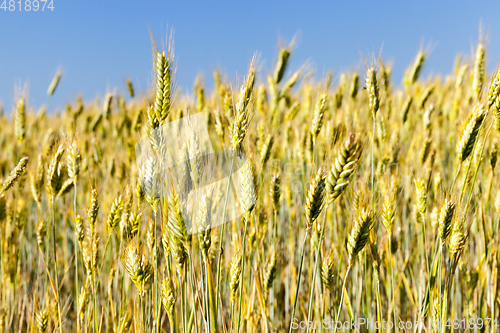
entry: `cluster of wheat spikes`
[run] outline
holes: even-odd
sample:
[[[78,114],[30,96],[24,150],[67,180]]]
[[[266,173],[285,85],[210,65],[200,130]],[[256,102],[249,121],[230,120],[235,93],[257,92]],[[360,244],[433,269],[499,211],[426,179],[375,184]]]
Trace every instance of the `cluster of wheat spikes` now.
[[[381,59],[374,59],[359,72],[353,70],[315,83],[303,68],[291,73],[288,68],[293,46],[281,47],[273,74],[266,77],[257,71],[258,65],[254,58],[239,86],[229,84],[219,72],[214,73],[215,88],[209,94],[199,79],[192,96],[180,96],[175,88],[175,65],[173,49],[153,49],[154,87],[138,97],[130,80],[125,81],[128,92],[116,92],[86,103],[79,97],[63,111],[33,109],[26,93],[18,95],[11,116],[0,114],[0,332],[292,332],[296,322],[364,318],[371,321],[424,321],[418,332],[443,332],[452,330],[448,317],[469,320],[500,317],[500,183],[495,175],[500,125],[500,69],[489,79],[484,66],[487,50],[482,38],[470,62],[457,57],[452,75],[420,78],[428,53],[422,49],[409,66],[399,90],[391,79],[391,67]],[[203,112],[214,151],[232,150],[231,172],[239,184],[237,197],[228,197],[235,185],[231,181],[221,199],[208,191],[201,199],[195,222],[197,234],[187,227],[183,209],[187,190],[200,185],[204,161],[195,157],[198,147],[184,147],[180,155],[186,159],[179,179],[159,177],[161,159],[148,159],[144,165],[136,165],[135,146],[140,138],[147,137],[156,156],[166,154],[164,124],[197,112]],[[224,207],[236,198],[242,216],[222,225],[213,214],[215,205]],[[50,99],[62,79],[59,71],[47,91]],[[361,332],[373,332],[377,329],[364,327]],[[480,332],[494,332],[491,325]]]

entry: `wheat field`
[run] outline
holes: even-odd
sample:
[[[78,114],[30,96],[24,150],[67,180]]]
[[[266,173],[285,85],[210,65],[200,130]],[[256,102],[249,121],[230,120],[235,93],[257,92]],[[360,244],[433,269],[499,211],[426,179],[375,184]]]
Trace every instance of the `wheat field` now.
[[[500,183],[495,177],[500,126],[500,72],[485,72],[486,42],[480,37],[475,53],[468,58],[457,56],[452,73],[424,78],[420,74],[430,52],[422,48],[407,69],[402,83],[392,81],[390,64],[380,56],[369,56],[360,68],[314,81],[305,66],[295,71],[287,65],[294,52],[292,45],[280,47],[273,72],[263,74],[254,58],[238,82],[227,81],[222,73],[213,72],[214,88],[208,91],[199,79],[192,94],[179,95],[175,82],[175,60],[172,48],[153,47],[153,85],[138,95],[130,79],[125,83],[129,90],[105,94],[88,102],[79,97],[63,110],[34,109],[25,90],[20,90],[11,112],[0,115],[0,255],[0,332],[331,332],[498,332],[500,309],[499,241]],[[232,151],[227,186],[217,195],[207,190],[195,212],[186,213],[187,195],[200,188],[206,160],[197,157],[198,137],[189,131],[183,135],[193,138],[179,153],[181,166],[174,177],[158,165],[171,146],[161,129],[170,123],[196,114],[202,115],[213,151]],[[142,138],[150,145],[152,157],[147,163],[138,163],[137,144]],[[55,93],[62,73],[57,74],[48,89],[49,98]],[[352,321],[384,323],[379,327],[364,325],[350,326]],[[234,219],[225,213],[231,202],[239,212]]]

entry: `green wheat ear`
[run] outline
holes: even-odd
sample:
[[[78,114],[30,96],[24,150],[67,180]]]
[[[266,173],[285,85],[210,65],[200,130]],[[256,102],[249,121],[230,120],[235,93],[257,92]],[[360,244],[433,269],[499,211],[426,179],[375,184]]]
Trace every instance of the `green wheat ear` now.
[[[154,111],[159,122],[161,124],[164,122],[168,115],[170,110],[172,93],[173,88],[172,85],[173,83],[172,78],[171,61],[170,54],[167,58],[165,52],[157,52],[155,61],[156,63],[155,67],[156,71],[156,92],[154,104]]]
[[[279,52],[278,59],[273,77],[274,82],[275,84],[279,84],[282,80],[288,64],[290,55],[290,50],[286,48],[281,48]]]
[[[453,215],[455,210],[455,204],[451,198],[447,197],[440,211],[438,224],[439,226],[439,236],[441,240],[442,245],[444,245],[446,241],[452,230]]]
[[[482,104],[477,104],[474,108],[464,129],[461,138],[458,143],[457,146],[458,157],[459,161],[463,163],[471,154],[476,141],[479,134],[479,131],[487,113],[485,109]]]
[[[371,210],[367,210],[363,208],[356,221],[352,230],[348,237],[347,244],[347,250],[349,258],[349,265],[353,264],[356,257],[363,249],[367,243],[369,239],[370,232],[374,225],[374,215]]]
[[[234,151],[238,151],[242,149],[242,144],[246,134],[249,122],[249,109],[248,107],[254,86],[255,80],[255,57],[251,63],[248,72],[247,76],[244,82],[241,87],[240,91],[239,98],[236,104],[236,112],[235,121],[232,127],[232,148]]]
[[[326,174],[320,166],[315,175],[313,173],[311,180],[305,199],[305,208],[306,226],[306,230],[310,229],[322,210],[324,201],[326,185]]]
[[[426,59],[427,55],[421,50],[420,50],[415,58],[413,63],[405,75],[404,80],[404,84],[407,88],[407,89],[417,81],[420,75],[423,64]]]
[[[380,105],[379,87],[377,77],[377,70],[373,67],[371,67],[367,70],[365,79],[366,83],[366,88],[368,93],[369,101],[369,107],[372,113],[374,120],[379,109]]]
[[[460,254],[462,250],[465,246],[469,237],[470,228],[465,226],[465,218],[460,219],[456,220],[453,226],[449,240],[449,255],[452,262],[456,261]]]
[[[324,287],[330,291],[332,293],[334,292],[335,284],[335,270],[333,253],[331,252],[323,259],[323,263],[321,269],[321,276],[322,282]]]
[[[127,78],[126,81],[127,89],[131,98],[134,98],[135,94],[133,85],[131,79]]]
[[[236,160],[237,158],[238,174],[238,178],[240,186],[240,203],[245,213],[248,214],[252,212],[255,206],[256,200],[256,185],[254,179],[254,167],[250,159],[246,157],[244,153],[240,151],[235,153],[237,154]]]

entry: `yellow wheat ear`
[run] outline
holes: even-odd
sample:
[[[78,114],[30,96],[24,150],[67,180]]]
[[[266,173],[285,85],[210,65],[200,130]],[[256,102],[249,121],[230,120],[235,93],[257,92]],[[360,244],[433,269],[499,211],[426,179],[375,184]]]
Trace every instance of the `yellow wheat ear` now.
[[[356,169],[362,150],[361,144],[354,134],[350,134],[343,145],[339,150],[336,158],[327,177],[327,184],[326,189],[328,196],[328,202],[331,203],[341,195],[349,184],[352,177]]]

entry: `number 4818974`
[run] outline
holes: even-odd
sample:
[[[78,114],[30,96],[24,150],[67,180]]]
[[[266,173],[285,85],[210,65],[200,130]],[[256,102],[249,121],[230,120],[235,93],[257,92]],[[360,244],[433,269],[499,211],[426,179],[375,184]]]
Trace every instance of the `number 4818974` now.
[[[53,0],[16,0],[18,1],[12,0],[3,0],[2,5],[1,3],[0,9],[3,9],[5,11],[36,11],[40,10],[43,11],[46,9],[54,10]]]

